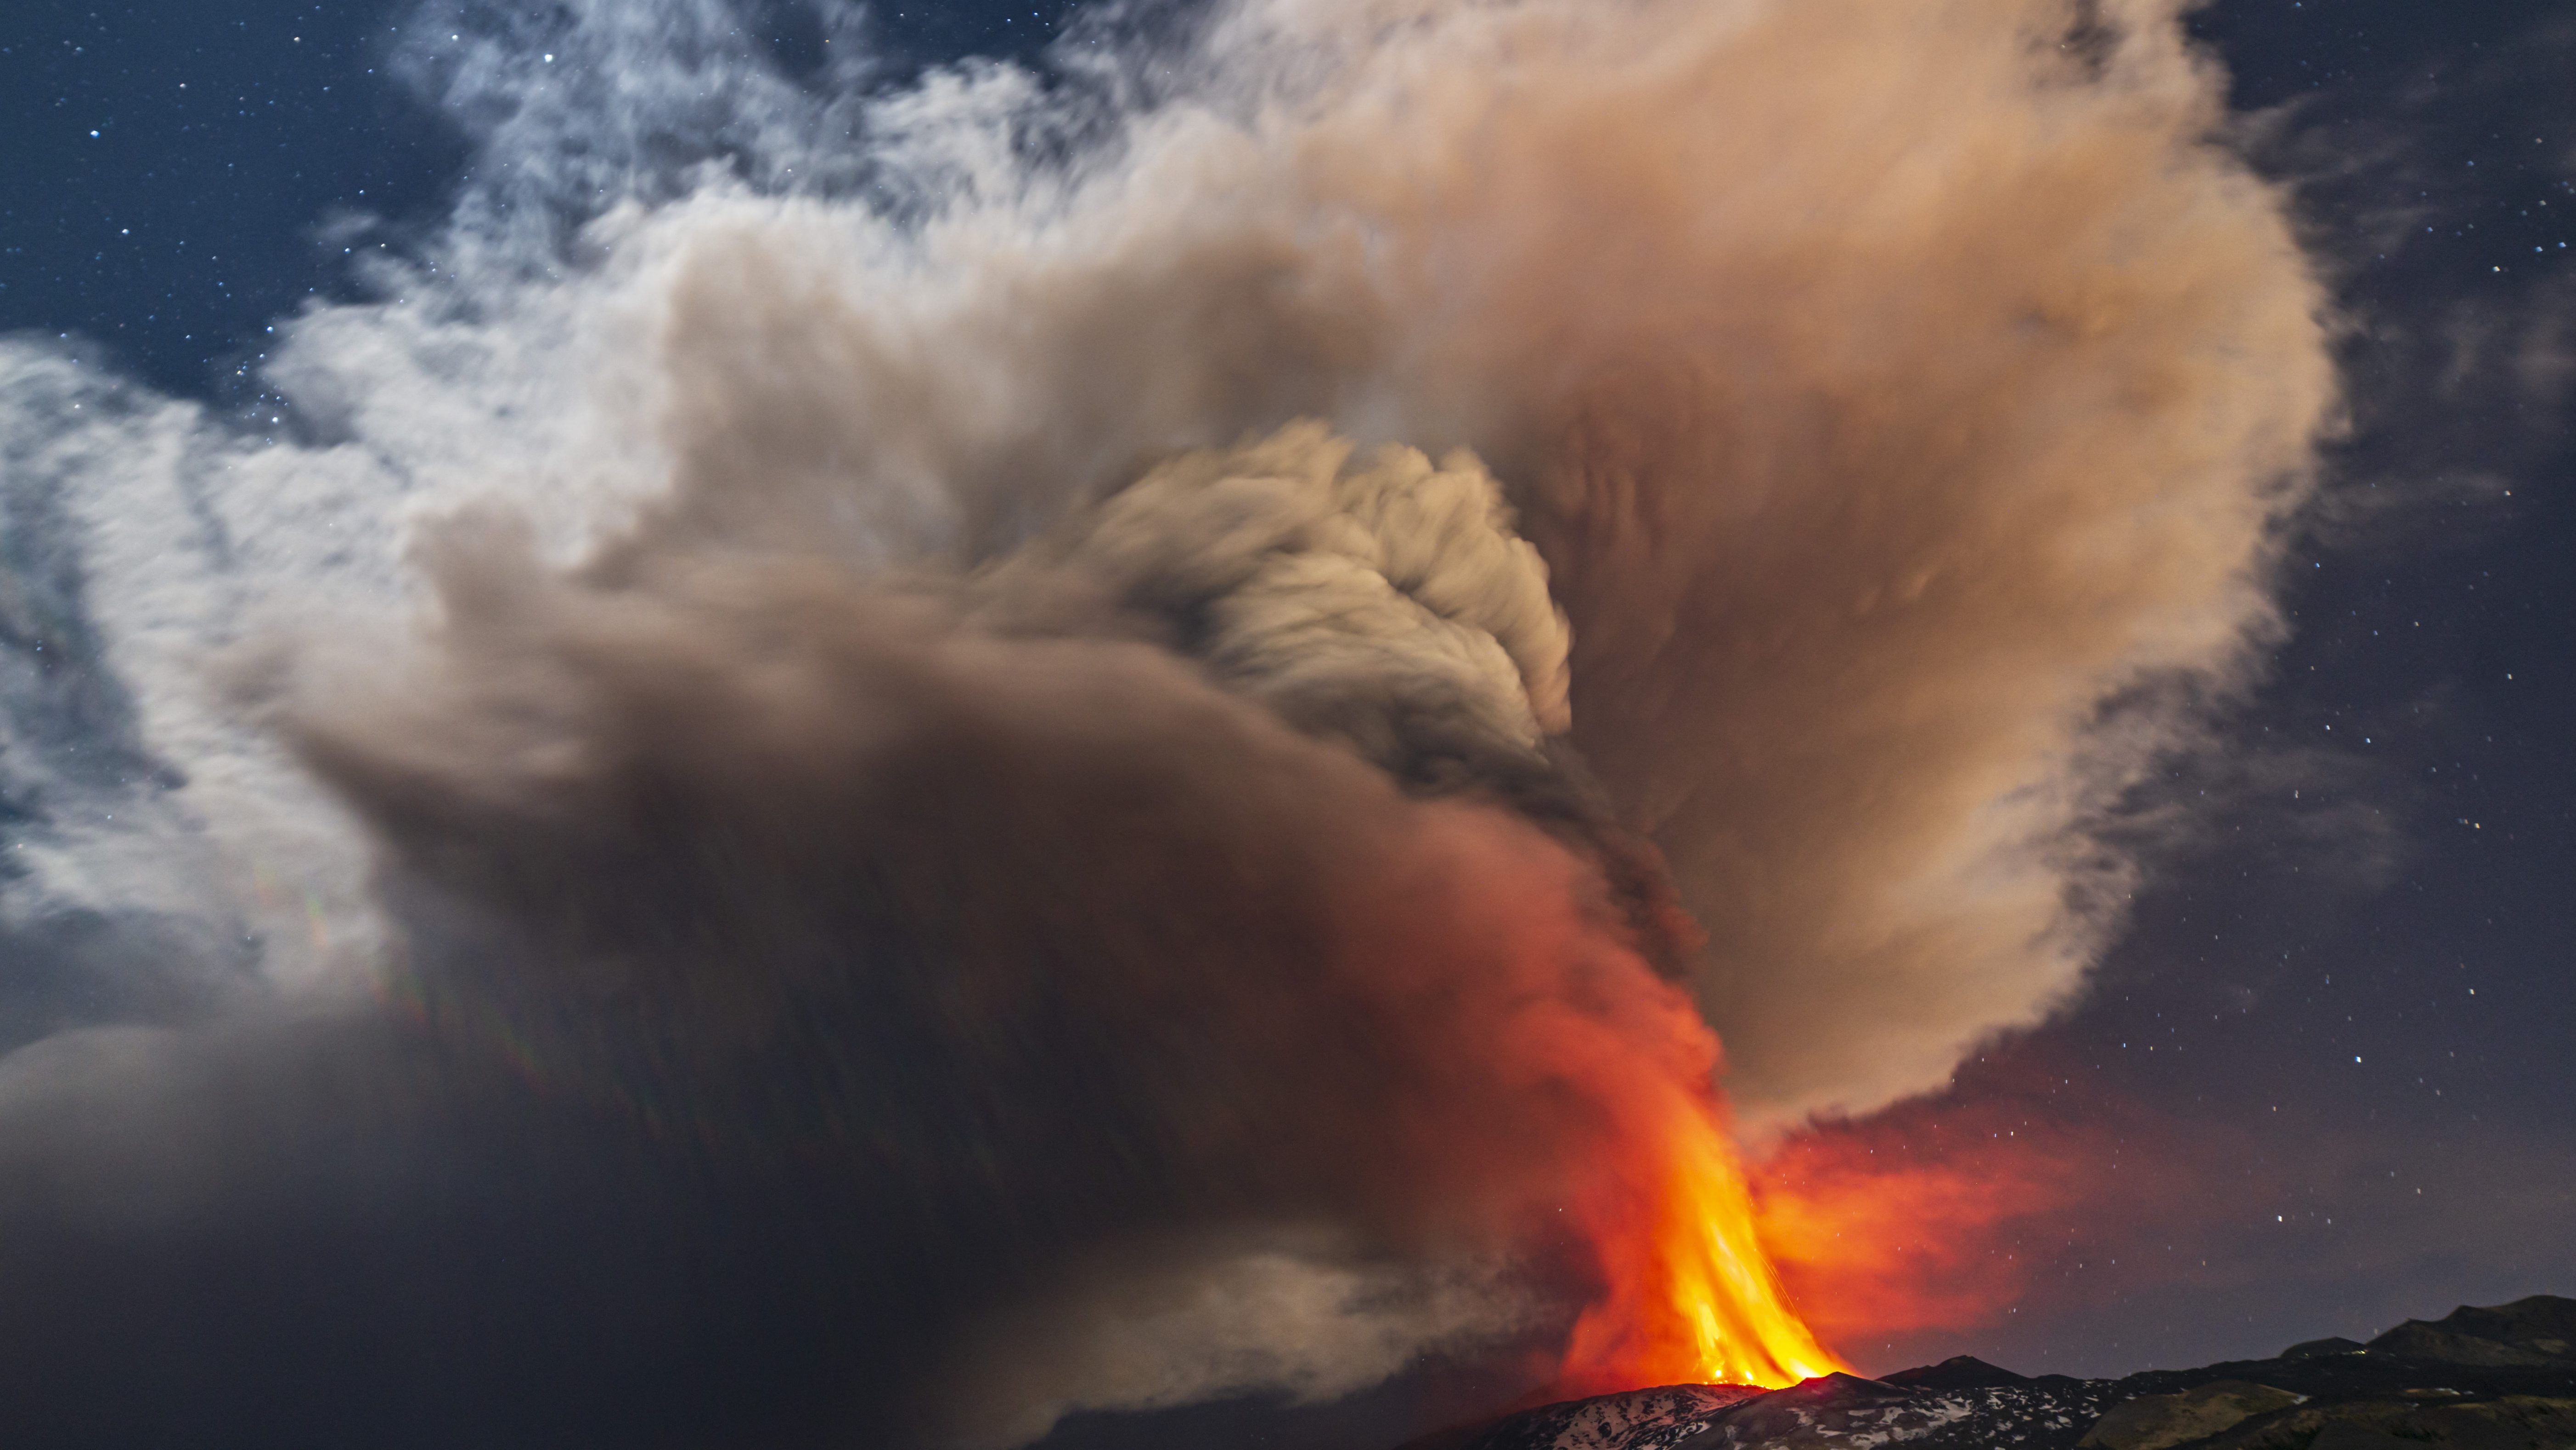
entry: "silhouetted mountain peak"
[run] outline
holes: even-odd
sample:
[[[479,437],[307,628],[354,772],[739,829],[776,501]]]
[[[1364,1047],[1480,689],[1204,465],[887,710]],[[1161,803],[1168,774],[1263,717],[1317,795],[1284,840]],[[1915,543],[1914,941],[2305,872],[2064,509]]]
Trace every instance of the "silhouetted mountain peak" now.
[[[2410,1320],[2370,1341],[2368,1348],[2377,1353],[2463,1365],[2540,1366],[2576,1363],[2576,1300],[2537,1294],[2499,1307],[2461,1306],[2438,1321]]]
[[[1881,1377],[1885,1383],[1919,1389],[1967,1389],[2029,1384],[2029,1378],[1967,1355],[1959,1355],[1932,1365],[1907,1369]]]

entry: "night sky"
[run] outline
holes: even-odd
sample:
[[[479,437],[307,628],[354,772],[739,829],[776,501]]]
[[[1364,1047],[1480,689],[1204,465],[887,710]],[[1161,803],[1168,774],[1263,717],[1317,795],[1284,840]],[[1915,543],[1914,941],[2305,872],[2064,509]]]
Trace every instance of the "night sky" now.
[[[2220,0],[2192,22],[2232,72],[2237,145],[2286,186],[2336,296],[2350,413],[2288,559],[2287,626],[2252,697],[2224,706],[2207,749],[2173,765],[2136,805],[2184,828],[2159,835],[2128,928],[2059,1018],[1967,1062],[1949,1092],[1823,1132],[1907,1160],[2043,1172],[2055,1197],[1918,1254],[1918,1271],[1980,1306],[1962,1318],[1839,1346],[1865,1371],[1972,1353],[2026,1372],[2112,1373],[2262,1354],[2323,1334],[2364,1337],[2404,1319],[2576,1285],[2576,780],[2568,723],[2576,718],[2576,430],[2576,8],[2535,0],[2427,5],[2414,0]],[[50,334],[164,391],[253,410],[265,328],[313,300],[366,296],[359,253],[402,253],[445,213],[470,147],[388,70],[393,16],[384,5],[92,5],[20,0],[0,23],[0,331]],[[1070,7],[879,9],[872,21],[886,76],[963,56],[1032,56]],[[750,22],[790,73],[821,64],[822,35],[799,9]]]
[[[2565,89],[2576,29],[2546,6],[2220,4],[2199,21],[2234,70],[2236,103],[2261,113],[2256,156],[2299,188],[2312,245],[2328,258],[2345,311],[2352,426],[2332,455],[2336,484],[2291,562],[2290,637],[2214,756],[2174,773],[2171,798],[2197,818],[2198,847],[2169,861],[2138,901],[2136,924],[2067,1019],[1968,1068],[1952,1100],[1967,1122],[2030,1093],[2138,1113],[2118,1170],[2155,1210],[2086,1228],[2084,1210],[2026,1240],[2049,1260],[2012,1325],[1968,1339],[2001,1361],[2096,1370],[2264,1352],[2309,1334],[2362,1332],[2451,1306],[2566,1290],[2576,1209],[2576,998],[2568,945],[2576,847],[2566,723],[2576,703],[2563,640],[2576,611],[2567,310],[2576,293],[2576,118]],[[1948,1339],[1931,1337],[1881,1353],[1925,1358]]]

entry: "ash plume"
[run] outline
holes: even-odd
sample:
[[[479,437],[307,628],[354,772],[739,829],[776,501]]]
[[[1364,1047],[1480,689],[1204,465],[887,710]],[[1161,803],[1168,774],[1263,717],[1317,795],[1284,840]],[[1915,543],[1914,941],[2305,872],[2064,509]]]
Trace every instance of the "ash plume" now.
[[[429,654],[375,687],[342,671],[276,687],[288,737],[386,843],[420,941],[450,943],[396,985],[456,1031],[494,1005],[558,1090],[631,1098],[656,1126],[730,1150],[820,1152],[920,1208],[901,1257],[955,1262],[954,1283],[1114,1250],[1154,1264],[1157,1237],[1247,1236],[1187,1283],[1260,1273],[1264,1288],[1340,1306],[1259,1326],[1231,1296],[1204,1297],[1173,1348],[1231,1336],[1263,1371],[1175,1359],[1150,1386],[1064,1385],[1048,1404],[1145,1407],[1273,1383],[1342,1392],[1380,1379],[1426,1348],[1520,1328],[1529,1290],[1496,1273],[1562,1224],[1629,1217],[1665,1110],[1701,1097],[1715,1048],[1684,996],[1648,965],[1678,958],[1651,864],[1542,748],[1541,711],[1561,712],[1563,638],[1534,552],[1511,535],[1494,484],[1473,461],[1384,449],[1361,467],[1323,430],[1305,425],[1231,453],[1183,456],[1024,553],[967,576],[864,580],[814,560],[731,559],[656,528],[572,578],[548,573],[510,522],[472,518],[432,537],[425,562],[443,606]],[[1092,1296],[1058,1312],[1097,1318]]]
[[[2076,990],[2136,871],[2117,809],[2273,630],[2268,572],[2336,399],[2319,292],[2279,199],[2224,148],[2220,81],[2165,1],[1263,1],[1077,23],[1046,75],[982,66],[884,85],[859,61],[796,83],[741,45],[719,0],[578,1],[537,17],[426,11],[400,54],[483,148],[447,230],[370,301],[293,318],[265,372],[282,425],[254,427],[102,377],[66,344],[0,343],[8,498],[78,558],[44,577],[119,700],[120,748],[166,768],[102,779],[42,728],[60,688],[5,677],[31,864],[0,892],[13,940],[85,911],[257,949],[256,977],[206,1023],[66,1032],[0,1060],[0,1277],[14,1401],[64,1415],[117,1343],[187,1344],[208,1303],[250,1302],[270,1342],[178,1365],[117,1413],[140,1435],[189,1402],[278,1433],[421,1438],[1026,1441],[1072,1410],[1160,1407],[1267,1389],[1322,1399],[1643,1293],[1625,1244],[1674,1123],[1710,1124],[1718,1060],[1748,1136],[1934,1088],[1975,1042],[2038,1019]],[[830,4],[825,30],[863,50],[864,18]],[[518,1328],[474,1348],[477,1301]]]

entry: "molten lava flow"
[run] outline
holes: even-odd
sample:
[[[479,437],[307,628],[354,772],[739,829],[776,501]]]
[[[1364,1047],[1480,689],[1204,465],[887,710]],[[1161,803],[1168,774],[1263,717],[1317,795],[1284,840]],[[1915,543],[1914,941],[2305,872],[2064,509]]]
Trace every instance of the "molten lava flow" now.
[[[1581,1394],[1686,1382],[1731,1383],[1782,1388],[1844,1367],[1816,1338],[1789,1303],[1757,1234],[1755,1211],[1740,1167],[1717,1122],[1703,1104],[1678,1102],[1666,1122],[1660,1179],[1643,1187],[1645,1210],[1634,1223],[1601,1225],[1596,1237],[1610,1282],[1607,1294],[1578,1321],[1559,1378],[1558,1389]]]
[[[1475,911],[1445,918],[1421,909],[1422,892],[1411,893],[1408,924],[1437,923],[1443,934],[1398,960],[1420,960],[1465,941],[1486,964],[1483,994],[1442,998],[1442,1012],[1455,1019],[1462,1004],[1492,1014],[1469,1025],[1475,1048],[1465,1059],[1493,1072],[1532,1124],[1553,1124],[1559,1149],[1542,1174],[1514,1172],[1515,1185],[1544,1182],[1549,1236],[1569,1230],[1587,1252],[1596,1296],[1576,1323],[1548,1394],[1561,1399],[1688,1382],[1783,1387],[1843,1368],[1793,1309],[1759,1238],[1755,1206],[1712,1085],[1722,1059],[1719,1041],[1687,990],[1623,946],[1606,948],[1595,918],[1527,909],[1552,897],[1526,864],[1502,861],[1477,871],[1479,883],[1529,882],[1532,887],[1481,894]],[[1490,948],[1459,933],[1498,930]],[[1489,852],[1487,837],[1463,838]]]

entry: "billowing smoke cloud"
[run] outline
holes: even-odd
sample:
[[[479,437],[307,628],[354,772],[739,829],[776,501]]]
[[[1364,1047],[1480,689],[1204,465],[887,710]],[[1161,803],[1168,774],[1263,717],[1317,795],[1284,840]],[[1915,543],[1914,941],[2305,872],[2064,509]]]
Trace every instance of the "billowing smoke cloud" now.
[[[291,1263],[286,1224],[368,1196],[367,1142],[555,1206],[487,1216],[533,1253],[632,1180],[599,1250],[801,1202],[741,1281],[826,1262],[810,1300],[731,1291],[704,1325],[795,1324],[810,1359],[669,1382],[761,1384],[780,1437],[918,1413],[893,1387],[949,1373],[1004,1386],[958,1434],[1003,1443],[1074,1407],[1155,1406],[1268,1386],[1324,1397],[1619,1286],[1605,1245],[1631,1229],[1661,1135],[1698,1113],[1716,1025],[1744,1126],[1757,1132],[1937,1086],[1967,1045],[2041,1016],[2073,990],[2126,893],[2120,794],[2236,682],[2267,629],[2270,550],[2334,401],[2317,293],[2277,199],[2218,146],[2219,85],[2163,0],[1588,4],[1277,0],[1076,26],[1047,79],[986,67],[876,88],[863,58],[792,83],[742,45],[716,0],[596,1],[529,18],[433,15],[403,51],[484,148],[447,232],[366,303],[282,323],[262,411],[226,419],[104,379],[63,346],[0,346],[10,555],[11,943],[115,921],[175,943],[155,1001],[263,1000],[252,1026],[42,1042],[0,1069],[0,1146],[35,1183],[112,1183],[174,1134],[320,1165],[297,1213],[179,1166],[182,1229],[120,1230],[92,1192],[22,1192],[0,1261],[133,1264],[222,1260],[223,1224],[255,1224],[234,1264]],[[470,1232],[388,1215],[405,1262],[473,1257]],[[637,1345],[650,1322],[700,1293],[680,1274],[619,1291]],[[259,1063],[350,1088],[345,1121],[262,1078]],[[531,1339],[575,1323],[596,1279],[544,1297]],[[131,1129],[88,1151],[53,1126],[95,1111]],[[824,33],[864,57],[862,18],[831,6]]]
[[[1251,8],[1216,17],[1184,80],[1158,81],[1110,139],[1033,170],[1013,158],[1096,116],[1025,102],[1007,77],[904,97],[880,118],[908,162],[962,194],[914,227],[830,207],[712,197],[641,220],[625,247],[659,323],[669,451],[696,528],[764,547],[988,552],[1173,448],[1221,444],[1304,412],[1366,439],[1476,448],[1516,491],[1574,622],[1576,737],[1631,819],[1656,833],[1713,938],[1700,977],[1752,1116],[1867,1107],[1939,1082],[1966,1043],[2039,1014],[2068,991],[2124,892],[2122,862],[2087,833],[2139,767],[2177,739],[2171,703],[2230,680],[2248,631],[2263,629],[2266,549],[2332,398],[2314,288],[2274,197],[2207,140],[2220,119],[2211,78],[2154,6],[2084,15],[2052,3],[1958,3],[1887,19],[1869,5],[1411,9]]]
[[[1671,1136],[1695,1112],[1714,1048],[1686,998],[1648,965],[1680,958],[1649,860],[1544,753],[1541,714],[1561,714],[1564,640],[1533,551],[1508,534],[1495,485],[1463,454],[1443,468],[1398,448],[1351,468],[1346,447],[1309,425],[1233,454],[1186,455],[1030,550],[963,579],[914,574],[868,584],[820,561],[730,557],[656,526],[568,581],[550,578],[510,527],[475,520],[431,538],[443,618],[432,653],[374,689],[345,669],[274,687],[299,752],[377,828],[412,891],[413,942],[449,942],[402,984],[459,1027],[495,1006],[541,1073],[577,1091],[615,1092],[679,1134],[776,1138],[868,1168],[932,1211],[897,1243],[906,1259],[953,1255],[959,1281],[1103,1244],[1229,1226],[1337,1234],[1342,1250],[1307,1267],[1333,1316],[1202,1296],[1165,1345],[1246,1344],[1195,1371],[1175,1352],[1150,1384],[1064,1384],[1062,1404],[1158,1404],[1273,1383],[1328,1393],[1373,1383],[1429,1344],[1519,1327],[1510,1287],[1469,1271],[1563,1237],[1604,1242],[1651,1218]],[[1288,1283],[1303,1259],[1260,1242],[1192,1280]],[[1660,1291],[1622,1258],[1586,1266],[1614,1294]],[[1119,1335],[1090,1326],[1062,1337],[1095,1355]],[[1369,1265],[1429,1263],[1424,1282]]]

